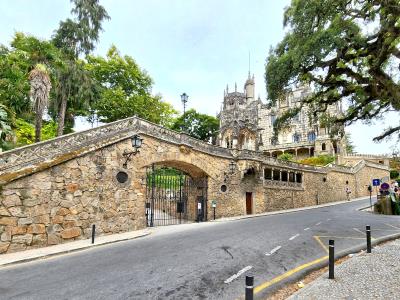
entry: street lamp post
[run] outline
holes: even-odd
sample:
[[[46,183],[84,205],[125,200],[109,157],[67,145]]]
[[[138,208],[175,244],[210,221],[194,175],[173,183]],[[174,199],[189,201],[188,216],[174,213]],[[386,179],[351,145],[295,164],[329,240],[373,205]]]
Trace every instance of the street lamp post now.
[[[184,92],[181,96],[181,100],[183,104],[183,123],[184,123],[183,127],[183,131],[186,131],[186,114],[185,116],[186,110],[186,104],[188,101],[188,95],[185,93]]]

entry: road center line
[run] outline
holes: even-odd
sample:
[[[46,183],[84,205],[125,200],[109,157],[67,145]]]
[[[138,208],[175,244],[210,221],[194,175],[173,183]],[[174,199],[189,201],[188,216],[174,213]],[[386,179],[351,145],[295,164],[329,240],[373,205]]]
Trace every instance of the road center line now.
[[[310,229],[309,227],[308,227],[303,230],[306,231]]]
[[[386,225],[393,228],[400,229],[399,227],[394,226],[390,224],[386,224],[385,222],[385,226]]]
[[[323,222],[319,222],[315,224],[317,226],[321,224]]]
[[[224,281],[224,283],[229,284],[227,283],[231,283],[234,280],[236,279],[241,275],[247,271],[253,268],[252,266],[248,266],[242,269],[237,273],[233,275]]]
[[[282,248],[281,246],[278,246],[276,247],[269,252],[264,254],[267,256],[269,256],[273,254],[278,251],[278,250]]]
[[[289,240],[293,240],[301,234],[297,234],[289,238]]]

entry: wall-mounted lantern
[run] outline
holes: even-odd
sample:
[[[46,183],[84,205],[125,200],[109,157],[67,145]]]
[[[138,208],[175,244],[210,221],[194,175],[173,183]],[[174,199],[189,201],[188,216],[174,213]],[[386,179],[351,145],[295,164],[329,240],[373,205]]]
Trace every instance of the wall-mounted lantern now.
[[[228,178],[229,175],[233,175],[235,173],[236,167],[236,163],[233,161],[231,161],[228,166],[229,170],[228,172],[224,172],[224,182],[226,182]]]
[[[123,168],[127,169],[127,165],[128,161],[130,161],[132,156],[137,154],[141,151],[138,150],[141,148],[143,140],[138,134],[136,134],[131,137],[131,143],[134,150],[130,151],[124,150],[123,155],[126,158],[124,163],[123,164]]]

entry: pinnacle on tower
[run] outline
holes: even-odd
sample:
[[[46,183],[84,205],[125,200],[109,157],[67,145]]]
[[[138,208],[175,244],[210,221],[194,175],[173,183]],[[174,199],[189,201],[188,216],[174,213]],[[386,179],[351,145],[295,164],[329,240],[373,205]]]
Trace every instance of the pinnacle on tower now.
[[[227,83],[226,90],[227,95],[229,91],[228,89],[228,85]]]
[[[235,81],[235,92],[237,92],[237,83]]]

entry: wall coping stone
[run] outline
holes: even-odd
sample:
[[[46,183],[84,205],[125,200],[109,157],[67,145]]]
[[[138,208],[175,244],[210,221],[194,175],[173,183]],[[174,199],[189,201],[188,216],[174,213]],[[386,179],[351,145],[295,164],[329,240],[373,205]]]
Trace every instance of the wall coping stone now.
[[[302,170],[312,172],[327,173],[329,168],[311,166],[292,162],[288,162],[265,156],[260,152],[245,150],[230,149],[212,145],[200,140],[191,137],[184,133],[179,133],[164,127],[136,117],[131,117],[125,119],[106,124],[98,127],[57,137],[53,139],[18,148],[0,153],[0,185],[8,182],[42,170],[74,158],[129,138],[136,133],[147,135],[165,142],[189,147],[197,151],[227,159],[236,160],[253,160],[264,164]],[[331,166],[330,169],[341,170],[347,172],[354,172],[354,168]]]

